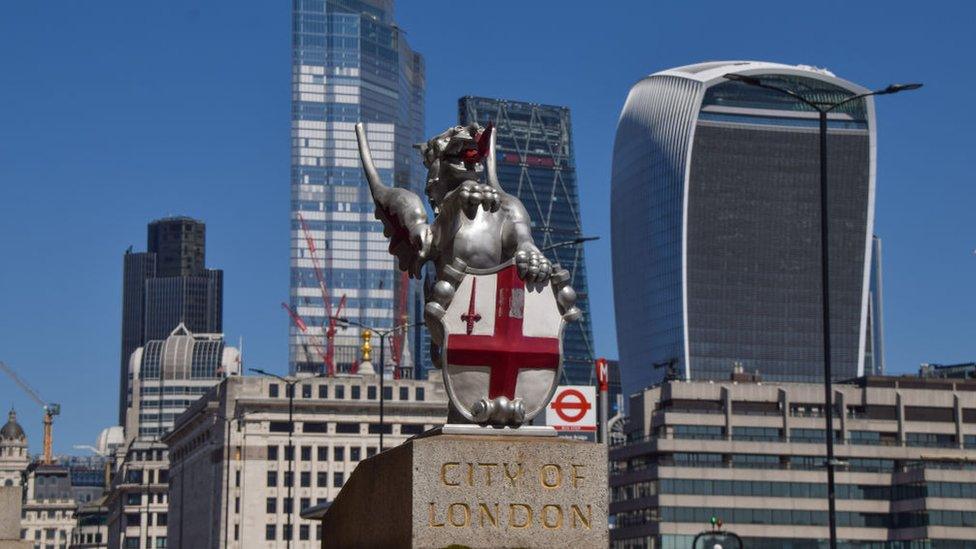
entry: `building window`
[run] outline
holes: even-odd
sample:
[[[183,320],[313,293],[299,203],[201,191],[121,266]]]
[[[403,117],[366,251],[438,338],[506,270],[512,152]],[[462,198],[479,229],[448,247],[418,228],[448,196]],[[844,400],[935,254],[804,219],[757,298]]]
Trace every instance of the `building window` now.
[[[384,434],[392,434],[392,424],[386,423],[385,424],[371,423],[368,428],[368,432],[371,434],[378,434],[382,432]]]
[[[267,487],[277,487],[277,471],[267,471]]]
[[[328,487],[328,472],[316,472],[316,485],[319,487]]]
[[[285,386],[285,397],[288,398],[294,398],[295,389],[294,385],[290,384],[289,384]]]
[[[168,513],[158,513],[156,516],[156,526],[167,526],[168,522]]]
[[[392,392],[393,388],[388,386],[384,387],[383,388],[383,392],[382,390],[384,400],[392,400]]]
[[[282,500],[282,512],[288,514],[293,513],[293,498],[288,497],[284,497]]]
[[[334,398],[336,399],[340,399],[340,400],[345,398],[345,393],[344,389],[345,389],[344,385],[336,385],[334,388]]]
[[[328,432],[328,422],[307,422],[307,421],[302,424],[303,425],[302,430],[305,433],[318,433],[323,434]]]
[[[284,459],[287,461],[292,461],[294,458],[294,446],[290,445],[286,445],[284,451]]]
[[[128,513],[125,515],[126,521],[125,519],[126,526],[137,526],[141,525],[141,517],[139,513]]]
[[[425,399],[425,391],[424,387],[416,387],[415,392],[415,400],[418,401],[424,401]]]
[[[333,460],[337,462],[341,462],[345,460],[345,448],[340,446],[335,446],[333,450]]]
[[[270,398],[277,398],[279,395],[279,385],[275,383],[269,384],[269,389],[268,394]],[[274,539],[273,537],[268,539]]]
[[[127,495],[126,500],[126,505],[141,505],[141,494],[137,493],[131,493]]]
[[[312,453],[312,446],[301,446],[301,461],[310,461]]]
[[[367,387],[367,399],[370,400],[375,400],[377,397],[377,387],[373,385],[371,385]]]
[[[285,471],[283,476],[284,486],[286,487],[290,486],[294,486],[293,477],[293,472],[289,471]]]
[[[409,400],[409,388],[407,387],[400,387],[399,390],[399,400],[405,401]]]
[[[906,433],[906,445],[912,447],[930,447],[951,448],[957,446],[955,436],[951,434],[925,433],[912,433]]]
[[[424,432],[424,424],[404,424],[400,426],[400,433],[404,435],[418,435]]]
[[[273,514],[277,512],[277,498],[270,497],[266,499],[266,513]]]
[[[317,460],[321,462],[328,461],[328,446],[319,446],[317,449]]]
[[[350,423],[340,422],[336,424],[336,434],[360,434],[360,425],[357,423]]]
[[[333,483],[334,487],[339,488],[343,487],[344,481],[344,472],[334,472],[333,477]]]
[[[240,487],[241,475],[241,471],[236,469],[235,474],[235,487]]]
[[[367,447],[367,457],[371,457],[377,454],[377,447]]]
[[[300,483],[301,487],[311,487],[311,473],[306,471],[300,473]]]
[[[323,399],[329,398],[328,397],[328,385],[324,384],[322,384],[318,386],[318,398]]]
[[[782,431],[776,428],[741,426],[734,426],[732,429],[732,439],[740,441],[758,441],[775,442],[782,440]]]
[[[276,539],[276,525],[272,524],[266,525],[265,538],[267,540],[272,541]]]
[[[289,431],[290,423],[287,421],[270,421],[269,428],[270,432],[277,432],[288,433]]]
[[[291,540],[292,538],[292,525],[286,524],[287,525],[283,525],[283,539],[287,540]]]
[[[350,447],[350,461],[357,462],[361,460],[361,447]]]
[[[267,445],[267,460],[274,461],[278,459],[279,453],[279,447],[276,445]]]
[[[300,511],[300,513],[304,510],[309,508],[310,506],[310,498],[304,497],[300,499],[299,513]]]
[[[312,386],[309,384],[303,384],[302,387],[302,398],[304,398],[308,399],[312,398]]]
[[[308,525],[300,525],[300,527],[299,536],[300,540],[309,540],[309,535],[310,531]]]
[[[361,397],[361,387],[357,385],[355,385],[351,387],[351,399],[355,400],[359,400]]]

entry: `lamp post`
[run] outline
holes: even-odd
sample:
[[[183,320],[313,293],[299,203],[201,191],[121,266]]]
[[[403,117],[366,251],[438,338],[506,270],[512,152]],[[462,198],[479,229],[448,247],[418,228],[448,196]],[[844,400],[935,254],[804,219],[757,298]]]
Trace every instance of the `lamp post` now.
[[[236,420],[238,423],[238,431],[241,431],[241,423],[243,419],[249,415],[256,413],[256,411],[252,411],[241,414],[236,414],[230,417],[222,416],[215,416],[215,419],[219,419],[224,422],[225,438],[225,482],[224,493],[227,500],[224,513],[224,548],[228,543],[229,522],[230,514],[229,508],[230,504],[230,450],[231,446],[230,441],[230,424]]]
[[[343,317],[329,317],[343,324],[348,325],[353,325],[375,333],[380,337],[380,380],[379,411],[380,427],[379,450],[381,453],[384,449],[385,418],[384,413],[385,392],[384,388],[385,370],[385,340],[387,336],[396,332],[420,325],[420,323],[405,323],[400,325],[396,325],[391,328],[383,330],[377,329],[366,325],[360,322]]]
[[[562,247],[578,245],[586,242],[600,239],[600,236],[580,236],[573,239],[552,244],[541,249],[542,252],[548,251],[553,249]]]
[[[765,83],[758,77],[734,73],[723,75],[726,79],[784,94],[810,107],[819,113],[820,219],[821,286],[824,369],[826,465],[828,485],[828,512],[830,544],[831,549],[836,549],[837,540],[836,527],[836,507],[834,470],[837,463],[834,456],[832,380],[829,304],[829,292],[827,198],[827,144],[828,114],[841,106],[856,100],[872,96],[890,94],[922,88],[922,83],[893,84],[882,89],[853,95],[838,101],[818,101],[805,97],[796,91]]]
[[[268,372],[264,370],[255,368],[249,368],[249,370],[264,376],[275,378],[285,383],[287,393],[289,398],[288,413],[288,442],[286,452],[288,460],[287,499],[290,505],[287,511],[287,526],[286,547],[290,549],[293,536],[292,517],[294,510],[293,492],[294,476],[294,463],[295,455],[292,438],[294,429],[293,416],[294,386],[299,383],[317,378],[325,377],[326,374],[321,372],[305,377],[290,380],[276,374]]]

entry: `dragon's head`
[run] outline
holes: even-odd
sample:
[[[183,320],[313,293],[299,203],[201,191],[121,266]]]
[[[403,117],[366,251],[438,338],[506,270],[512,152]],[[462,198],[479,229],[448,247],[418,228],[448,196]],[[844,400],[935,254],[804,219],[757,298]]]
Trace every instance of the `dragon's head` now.
[[[444,197],[463,182],[469,180],[480,180],[480,175],[484,169],[482,162],[488,156],[491,143],[492,123],[484,127],[475,123],[465,126],[456,126],[445,131],[419,146],[425,167],[429,170],[425,191],[432,207],[437,211]]]

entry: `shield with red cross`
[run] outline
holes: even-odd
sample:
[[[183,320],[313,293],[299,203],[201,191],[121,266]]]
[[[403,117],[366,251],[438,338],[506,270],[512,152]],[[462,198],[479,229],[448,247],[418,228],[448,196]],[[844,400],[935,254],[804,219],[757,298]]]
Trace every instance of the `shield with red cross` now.
[[[555,391],[561,373],[562,359],[561,339],[565,322],[560,312],[550,283],[528,285],[519,278],[516,266],[510,262],[495,269],[477,270],[468,268],[442,318],[445,340],[441,348],[447,392],[454,404],[467,419],[473,420],[471,409],[477,401],[504,396],[511,400],[521,399],[524,405],[526,422],[543,410]]]

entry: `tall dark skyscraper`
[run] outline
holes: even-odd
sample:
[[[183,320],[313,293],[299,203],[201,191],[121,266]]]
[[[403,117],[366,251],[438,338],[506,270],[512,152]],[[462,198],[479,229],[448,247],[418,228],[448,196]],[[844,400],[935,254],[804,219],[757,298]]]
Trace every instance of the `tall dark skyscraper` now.
[[[519,198],[525,206],[533,222],[533,236],[538,247],[543,250],[551,261],[559,264],[571,273],[573,286],[579,296],[578,305],[584,314],[581,320],[567,325],[563,342],[565,382],[576,384],[589,384],[594,378],[592,335],[588,303],[588,286],[582,244],[565,245],[582,236],[578,190],[573,149],[569,108],[514,101],[476,97],[464,97],[459,100],[459,123],[464,124],[475,122],[485,126],[489,121],[495,124],[498,179],[505,191]]]
[[[736,363],[768,380],[814,382],[822,381],[823,363],[820,272],[818,113],[784,94],[724,79],[726,73],[746,74],[813,98],[833,101],[867,91],[822,69],[757,62],[714,62],[676,68],[647,76],[631,89],[618,124],[612,168],[611,213],[616,323],[625,394],[629,394],[661,379],[670,366],[681,378],[726,380]],[[840,380],[865,373],[875,181],[875,126],[873,99],[856,100],[831,113],[828,122],[828,206],[831,332],[833,373]]]
[[[120,377],[119,422],[124,425],[126,407],[129,397],[129,361],[131,353],[148,341],[165,339],[181,322],[193,333],[220,333],[222,329],[222,293],[223,271],[205,268],[205,226],[203,222],[186,217],[174,217],[153,221],[148,225],[147,252],[127,251],[124,256],[123,268],[122,335]]]
[[[292,5],[291,216],[290,306],[302,316],[310,334],[325,342],[329,308],[334,314],[343,295],[347,301],[342,316],[379,328],[391,327],[400,304],[405,303],[406,315],[414,322],[421,321],[422,299],[420,283],[413,280],[403,287],[380,222],[373,217],[374,205],[362,174],[354,128],[355,122],[364,122],[376,166],[387,184],[409,188],[422,196],[426,173],[414,144],[424,141],[424,110],[425,74],[423,57],[408,46],[405,33],[394,23],[393,0],[295,0]],[[289,358],[291,371],[321,371],[324,361],[309,346],[309,338],[290,325]],[[359,329],[350,327],[339,331],[335,338],[335,361],[339,371],[347,370],[358,357]],[[407,347],[418,352],[413,361],[419,371],[428,363],[422,329],[412,330]],[[319,287],[316,261],[329,290],[328,308]],[[307,224],[309,238],[303,233],[302,220]]]

